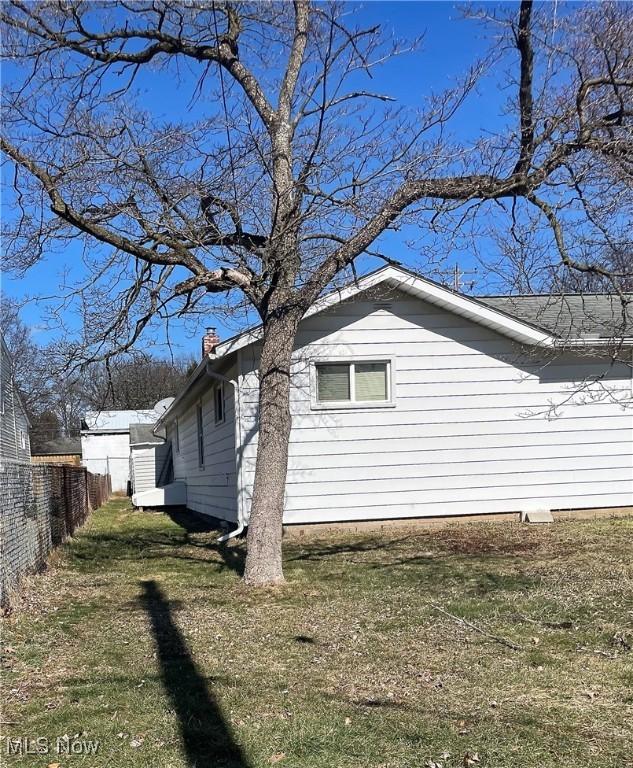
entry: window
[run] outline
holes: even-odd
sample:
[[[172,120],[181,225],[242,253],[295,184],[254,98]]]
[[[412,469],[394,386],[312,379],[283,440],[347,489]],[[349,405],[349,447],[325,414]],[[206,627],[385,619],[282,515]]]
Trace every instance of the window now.
[[[197,404],[197,430],[198,452],[199,467],[204,466],[204,441],[203,418],[203,413],[202,404]]]
[[[174,430],[174,435],[175,451],[179,453],[180,451],[179,427],[179,422],[177,418],[175,419]]]
[[[19,434],[20,446],[22,450],[26,450],[26,432],[23,430],[19,430]]]
[[[214,389],[214,410],[215,422],[216,424],[224,422],[225,415],[224,386],[223,384],[217,384]]]
[[[388,400],[388,382],[387,378],[388,368],[388,363],[355,363],[353,367],[355,371],[354,382],[355,380],[355,400],[363,402],[380,401],[384,401]]]
[[[390,388],[390,363],[386,361],[358,361],[350,363],[330,363],[316,364],[316,398],[317,404],[374,403],[388,403],[391,397]]]

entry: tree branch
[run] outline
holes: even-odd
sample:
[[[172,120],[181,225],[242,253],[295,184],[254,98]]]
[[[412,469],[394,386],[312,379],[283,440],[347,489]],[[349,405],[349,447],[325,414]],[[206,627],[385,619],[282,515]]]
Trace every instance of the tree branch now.
[[[489,200],[515,196],[524,193],[525,179],[511,177],[507,179],[502,179],[488,175],[478,176],[463,176],[407,181],[391,196],[378,212],[367,223],[342,245],[328,256],[307,282],[302,292],[307,301],[313,301],[337,272],[349,264],[369,247],[374,240],[392,224],[404,210],[417,201],[427,198],[465,202],[474,199]]]
[[[521,130],[520,151],[520,156],[515,166],[513,173],[519,175],[527,173],[533,156],[534,148],[533,98],[532,91],[533,69],[533,52],[531,36],[531,24],[532,0],[522,0],[520,8],[518,30],[516,35],[517,45],[520,55],[519,112]]]
[[[205,267],[198,259],[185,249],[177,254],[173,251],[161,252],[141,246],[139,243],[112,231],[81,214],[69,205],[64,199],[57,186],[53,177],[45,170],[7,141],[4,137],[0,137],[0,148],[15,162],[39,180],[51,203],[51,211],[61,218],[81,231],[94,237],[100,241],[149,263],[179,265],[186,267],[197,276],[205,273]]]
[[[599,275],[608,278],[615,291],[620,297],[622,301],[626,301],[624,294],[616,279],[617,275],[611,270],[606,269],[597,264],[591,264],[587,262],[580,262],[572,258],[566,246],[562,226],[553,208],[545,201],[534,194],[534,193],[527,194],[526,199],[542,212],[550,225],[562,263],[569,268],[581,272]]]
[[[291,109],[297,83],[303,62],[307,41],[309,14],[309,3],[305,0],[294,0],[295,26],[289,58],[279,93],[277,114],[282,121],[289,123]]]
[[[272,128],[275,113],[257,80],[238,58],[237,37],[240,27],[238,13],[233,5],[228,13],[228,31],[214,46],[191,43],[180,37],[169,35],[160,26],[152,29],[141,29],[117,28],[106,33],[91,32],[81,25],[75,24],[82,40],[74,40],[68,32],[52,29],[36,11],[37,6],[30,6],[14,0],[11,4],[23,13],[36,26],[5,12],[0,12],[0,20],[12,27],[23,31],[57,48],[65,48],[81,55],[90,60],[108,65],[117,63],[136,64],[148,63],[160,55],[183,55],[197,61],[216,61],[227,71],[241,87],[267,128]],[[141,50],[132,52],[124,49],[125,43],[135,40],[154,41]],[[108,49],[107,45],[116,43],[120,46],[115,50]],[[78,14],[72,13],[74,20]]]

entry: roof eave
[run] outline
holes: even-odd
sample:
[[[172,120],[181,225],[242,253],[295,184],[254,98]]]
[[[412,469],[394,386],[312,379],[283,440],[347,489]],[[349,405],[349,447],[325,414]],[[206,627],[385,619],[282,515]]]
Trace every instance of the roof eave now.
[[[221,357],[216,354],[210,354],[204,356],[187,380],[182,390],[175,398],[168,408],[162,413],[155,423],[152,431],[155,435],[158,429],[175,417],[180,411],[182,403],[185,402],[192,388],[204,373],[206,369],[207,364]]]
[[[331,292],[317,300],[305,314],[303,319],[313,316],[366,290],[385,282],[410,294],[488,327],[523,344],[549,347],[555,345],[555,337],[545,331],[490,307],[470,297],[466,297],[400,268],[387,266],[382,269],[361,278],[355,283]],[[261,326],[256,326],[216,347],[216,352],[219,357],[244,347],[261,339],[262,331]]]
[[[80,435],[99,434],[124,434],[129,433],[129,428],[106,428],[102,429],[90,429],[80,430]]]
[[[163,445],[165,441],[147,441],[132,443],[130,443],[130,448],[149,447],[153,447]]]
[[[615,337],[581,337],[570,339],[564,339],[562,338],[557,340],[557,346],[579,348],[605,347],[620,346],[633,346],[633,337]]]

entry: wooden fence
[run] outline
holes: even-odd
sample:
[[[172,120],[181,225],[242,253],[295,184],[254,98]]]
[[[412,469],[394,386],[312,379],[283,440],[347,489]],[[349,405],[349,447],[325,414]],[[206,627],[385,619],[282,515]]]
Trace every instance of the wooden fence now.
[[[35,464],[63,464],[76,466],[80,466],[82,457],[80,453],[76,453],[72,454],[36,454],[31,456],[31,462]]]

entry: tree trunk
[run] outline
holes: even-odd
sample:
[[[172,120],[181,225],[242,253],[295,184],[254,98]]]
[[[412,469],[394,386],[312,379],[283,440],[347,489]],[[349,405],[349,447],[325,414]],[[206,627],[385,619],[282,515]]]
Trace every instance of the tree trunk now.
[[[298,324],[298,319],[287,317],[270,319],[264,326],[264,338],[259,369],[260,386],[259,393],[259,432],[253,495],[247,537],[247,554],[244,578],[246,583],[256,586],[279,584],[284,582],[282,562],[282,529],[288,456],[288,444],[291,426],[290,405],[290,361]]]

